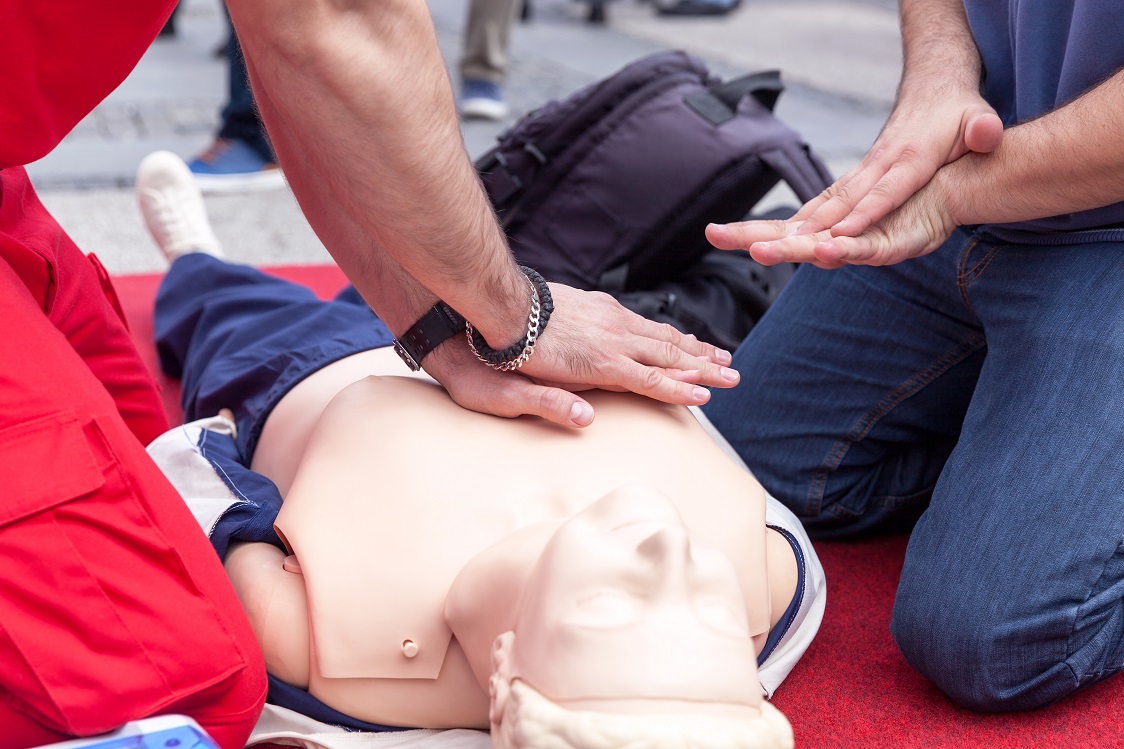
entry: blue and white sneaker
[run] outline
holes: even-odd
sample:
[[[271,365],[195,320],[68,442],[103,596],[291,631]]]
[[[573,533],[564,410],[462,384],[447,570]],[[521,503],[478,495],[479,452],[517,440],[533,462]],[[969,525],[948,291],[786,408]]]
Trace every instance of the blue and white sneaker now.
[[[740,7],[741,0],[656,0],[655,6],[658,14],[668,16],[705,16],[724,15]]]
[[[461,90],[461,94],[458,107],[462,117],[468,119],[475,119],[501,120],[508,114],[508,107],[504,98],[501,86],[493,82],[484,80],[463,80]]]
[[[276,164],[266,160],[241,139],[219,138],[204,152],[188,163],[188,167],[192,173],[199,188],[205,193],[216,193],[263,190],[280,188],[285,184],[283,174]]]

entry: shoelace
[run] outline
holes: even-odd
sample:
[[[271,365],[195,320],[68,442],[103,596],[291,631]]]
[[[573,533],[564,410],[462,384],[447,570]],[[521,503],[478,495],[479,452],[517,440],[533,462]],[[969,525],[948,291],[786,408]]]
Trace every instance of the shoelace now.
[[[219,138],[214,141],[204,152],[196,158],[208,164],[212,164],[226,152],[230,149],[232,143],[229,139],[223,138]]]

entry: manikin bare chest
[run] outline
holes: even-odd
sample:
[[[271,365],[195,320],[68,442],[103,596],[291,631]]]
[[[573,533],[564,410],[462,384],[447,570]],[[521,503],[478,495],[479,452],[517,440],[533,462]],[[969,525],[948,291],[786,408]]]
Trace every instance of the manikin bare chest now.
[[[427,383],[403,378],[371,377],[348,387],[324,411],[310,435],[276,525],[300,561],[307,591],[315,668],[323,678],[437,679],[452,636],[442,610],[450,585],[468,560],[517,528],[568,517],[622,485],[642,484],[659,490],[675,502],[692,532],[730,555],[750,597],[767,596],[763,502],[758,485],[719,450],[686,410],[652,405],[630,396],[593,394],[599,420],[585,431],[565,430],[534,419],[502,420],[451,407],[446,393]],[[760,606],[761,613],[751,624],[757,632],[768,629],[768,606]]]

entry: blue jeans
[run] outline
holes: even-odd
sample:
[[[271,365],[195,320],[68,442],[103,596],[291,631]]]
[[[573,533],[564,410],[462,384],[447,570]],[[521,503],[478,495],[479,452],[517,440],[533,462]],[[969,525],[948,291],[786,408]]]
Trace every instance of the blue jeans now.
[[[783,501],[822,539],[873,529],[914,525],[894,606],[891,631],[908,662],[965,707],[992,711],[1029,709],[1046,705],[1119,671],[1124,661],[1124,307],[1124,230],[1045,236],[961,229],[929,256],[884,268],[851,267],[828,272],[804,266],[734,356],[743,381],[733,391],[715,390],[705,411],[771,493]]]
[[[226,47],[226,53],[229,69],[229,98],[221,113],[221,125],[216,137],[241,140],[253,149],[265,161],[275,163],[277,160],[258,113],[251,89],[245,59],[236,35],[231,27]]]

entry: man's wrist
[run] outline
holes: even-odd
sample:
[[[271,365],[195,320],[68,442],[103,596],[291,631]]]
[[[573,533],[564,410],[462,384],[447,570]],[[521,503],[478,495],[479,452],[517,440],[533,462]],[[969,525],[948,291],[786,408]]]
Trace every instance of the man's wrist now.
[[[481,334],[471,323],[466,323],[466,337],[470,348],[476,358],[491,368],[501,371],[510,371],[520,368],[532,355],[539,337],[545,329],[553,310],[552,294],[546,281],[538,272],[529,267],[521,266],[521,270],[527,278],[529,295],[530,311],[528,315],[526,335],[513,345],[501,350],[491,348]]]
[[[505,349],[523,338],[527,330],[527,322],[530,305],[527,277],[513,262],[510,266],[511,272],[495,282],[486,286],[488,293],[479,312],[474,312],[469,319],[472,324],[483,336],[489,347],[498,350]]]
[[[480,367],[468,348],[465,336],[461,334],[452,337],[438,345],[425,360],[423,364],[424,371],[444,386],[466,369]]]
[[[980,216],[978,201],[969,195],[971,181],[968,175],[979,168],[978,160],[987,156],[970,153],[957,160],[940,168],[930,182],[929,188],[935,191],[937,200],[948,218],[956,227],[984,223]]]
[[[963,64],[957,72],[947,63],[934,61],[935,64],[924,64],[909,66],[904,69],[898,88],[895,103],[895,112],[899,109],[916,108],[931,112],[937,104],[943,101],[954,100],[967,96],[980,97],[980,65]]]

